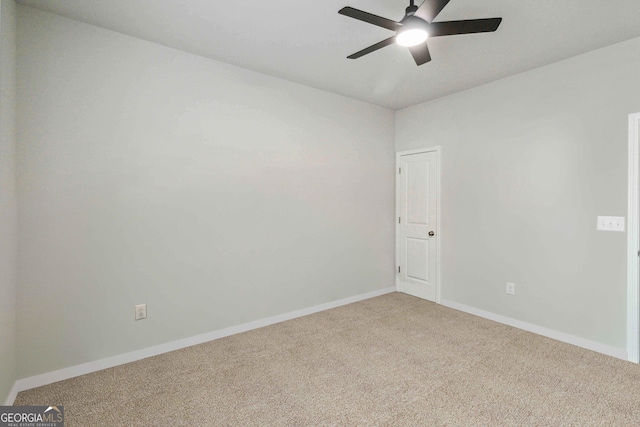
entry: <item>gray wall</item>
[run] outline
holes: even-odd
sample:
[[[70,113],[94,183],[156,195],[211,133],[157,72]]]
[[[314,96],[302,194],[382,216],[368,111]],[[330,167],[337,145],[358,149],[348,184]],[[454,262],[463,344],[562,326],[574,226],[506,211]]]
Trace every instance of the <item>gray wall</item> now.
[[[396,117],[396,151],[436,145],[442,145],[442,298],[619,348],[626,349],[626,233],[596,231],[596,215],[627,216],[627,148],[628,114],[640,111],[640,38],[629,41],[434,101],[398,111]],[[516,282],[516,296],[505,295],[506,281]]]
[[[16,305],[17,265],[16,259],[17,247],[17,234],[15,168],[15,111],[16,31],[16,10],[14,0],[0,0],[0,404],[4,404],[6,398],[9,394],[16,378],[16,340],[15,335]]]
[[[25,7],[18,6],[18,130],[19,258],[18,327],[19,377],[26,377],[310,306],[394,286],[393,209],[394,113],[390,110],[269,77]],[[148,320],[133,322],[134,304],[148,303]]]

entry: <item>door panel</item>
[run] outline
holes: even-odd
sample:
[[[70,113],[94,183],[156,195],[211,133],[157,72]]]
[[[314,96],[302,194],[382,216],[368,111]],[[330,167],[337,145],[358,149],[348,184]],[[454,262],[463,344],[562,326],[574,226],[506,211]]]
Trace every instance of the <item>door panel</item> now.
[[[406,209],[406,215],[407,223],[411,225],[428,225],[428,204],[429,190],[428,186],[429,178],[429,165],[428,161],[412,161],[406,163],[406,180],[407,194],[405,195]]]
[[[428,262],[424,261],[428,259],[428,240],[420,239],[406,238],[406,244],[407,264],[406,273],[408,277],[420,280],[427,281],[428,279]]]
[[[405,155],[399,157],[398,193],[399,221],[397,233],[397,249],[399,270],[398,287],[400,291],[414,295],[432,301],[436,301],[437,261],[437,186],[438,157],[435,151]]]

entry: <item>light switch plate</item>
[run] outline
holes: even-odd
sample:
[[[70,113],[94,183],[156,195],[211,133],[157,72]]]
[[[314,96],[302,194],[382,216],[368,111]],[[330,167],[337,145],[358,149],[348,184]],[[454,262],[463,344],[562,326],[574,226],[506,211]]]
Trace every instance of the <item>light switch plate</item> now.
[[[623,217],[601,216],[597,216],[597,230],[608,231],[618,231],[625,232],[625,218]]]

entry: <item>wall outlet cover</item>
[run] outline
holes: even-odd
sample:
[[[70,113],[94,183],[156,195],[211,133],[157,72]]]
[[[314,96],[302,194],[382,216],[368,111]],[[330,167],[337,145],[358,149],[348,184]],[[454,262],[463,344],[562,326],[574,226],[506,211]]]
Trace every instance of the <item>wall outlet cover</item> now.
[[[515,295],[515,284],[510,282],[507,282],[506,285],[506,293],[511,295]]]
[[[146,319],[147,315],[147,309],[146,304],[135,305],[135,321],[139,320]]]

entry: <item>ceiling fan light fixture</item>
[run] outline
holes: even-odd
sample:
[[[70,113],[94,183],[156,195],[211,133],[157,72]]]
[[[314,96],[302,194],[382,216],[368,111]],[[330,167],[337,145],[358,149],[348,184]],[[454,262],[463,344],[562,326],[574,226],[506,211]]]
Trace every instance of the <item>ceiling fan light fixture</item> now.
[[[400,22],[402,26],[396,30],[396,43],[402,46],[408,47],[415,46],[426,41],[429,35],[427,29],[428,24],[421,19],[414,16],[407,16]]]
[[[428,33],[423,29],[416,28],[418,29],[407,29],[403,31],[398,31],[396,38],[396,44],[407,47],[415,46],[426,41],[428,37]]]

